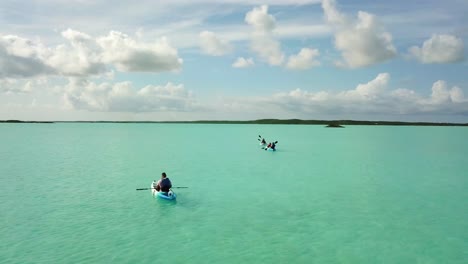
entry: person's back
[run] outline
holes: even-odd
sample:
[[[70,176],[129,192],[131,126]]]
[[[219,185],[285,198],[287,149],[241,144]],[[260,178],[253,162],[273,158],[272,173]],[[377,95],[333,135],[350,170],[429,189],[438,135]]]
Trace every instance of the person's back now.
[[[167,178],[162,178],[159,184],[160,188],[162,192],[168,192],[172,186],[172,184],[169,178],[165,177]]]

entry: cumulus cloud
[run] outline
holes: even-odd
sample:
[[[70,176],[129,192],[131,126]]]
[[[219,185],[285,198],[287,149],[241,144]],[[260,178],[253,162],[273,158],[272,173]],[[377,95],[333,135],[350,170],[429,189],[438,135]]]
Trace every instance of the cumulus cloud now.
[[[177,50],[171,46],[165,38],[153,43],[149,42],[135,41],[123,33],[112,31],[106,36],[94,38],[84,33],[68,29],[60,33],[66,42],[53,47],[47,47],[39,41],[34,41],[11,35],[0,36],[0,78],[25,78],[48,75],[79,76],[86,77],[86,76],[103,74],[107,71],[107,67],[115,66],[120,71],[131,72],[135,71],[144,72],[152,72],[175,71],[180,69],[183,61],[178,57]]]
[[[105,82],[101,83],[97,83],[91,82],[85,79],[73,78],[66,87],[63,97],[65,105],[69,108],[93,111],[110,112],[153,112],[176,111],[190,111],[196,109],[200,109],[193,97],[191,92],[186,90],[182,84],[177,85],[171,83],[161,86],[148,85],[139,90],[133,87],[132,83],[128,82],[112,83]]]
[[[436,104],[444,103],[449,102],[461,102],[465,101],[463,92],[459,87],[455,86],[453,88],[449,89],[447,84],[445,81],[439,80],[433,84],[432,89],[431,99],[430,102]]]
[[[387,73],[380,73],[376,78],[372,80],[365,84],[359,84],[356,89],[342,92],[337,95],[346,99],[355,99],[360,100],[375,99],[381,95],[385,90],[390,79],[390,75]]]
[[[462,39],[455,36],[449,35],[438,35],[434,34],[431,38],[427,40],[423,43],[422,47],[413,46],[409,50],[410,55],[414,57],[421,62],[426,64],[435,63],[452,63],[462,61],[464,58],[464,45]]]
[[[315,59],[320,55],[320,53],[317,49],[303,48],[302,48],[300,52],[296,55],[291,55],[288,60],[286,67],[290,69],[301,70],[309,69],[309,68],[320,65],[320,62]]]
[[[281,50],[281,46],[280,42],[276,40],[273,36],[273,32],[276,26],[276,22],[275,17],[268,13],[268,5],[263,5],[259,7],[254,7],[251,11],[247,12],[245,18],[245,22],[253,27],[254,30],[252,34],[251,48],[261,59],[265,61],[271,65],[277,66],[282,64],[284,60],[284,55]]]
[[[392,35],[386,31],[375,16],[366,12],[358,11],[357,21],[347,17],[338,10],[334,0],[323,0],[322,7],[324,11],[327,22],[335,28],[335,46],[341,53],[344,61],[337,62],[338,65],[354,68],[366,66],[385,61],[395,56],[398,53],[392,43]]]
[[[209,55],[216,56],[221,56],[226,54],[232,51],[232,47],[228,42],[217,37],[215,33],[208,31],[204,31],[200,33],[200,45],[203,52]]]
[[[468,100],[464,97],[463,90],[456,86],[449,88],[445,81],[439,80],[433,84],[431,96],[424,96],[409,89],[403,89],[389,90],[388,86],[391,76],[387,73],[382,73],[369,82],[357,85],[354,89],[337,92],[319,91],[313,92],[300,89],[295,89],[288,92],[277,93],[268,98],[263,98],[258,100],[257,105],[261,103],[265,107],[273,105],[287,111],[305,114],[336,114],[340,115],[347,114],[419,114],[423,113],[440,114],[468,114]]]
[[[101,51],[92,37],[84,33],[76,31],[71,29],[67,29],[60,34],[70,43],[61,44],[54,48],[49,49],[48,55],[43,58],[44,62],[62,75],[69,76],[81,76],[96,75],[106,71],[106,67],[102,60]]]
[[[255,7],[245,15],[245,20],[248,24],[253,26],[256,31],[265,32],[270,32],[274,30],[276,25],[276,21],[273,15],[269,14],[268,11],[268,7],[267,5],[263,5],[259,7]]]
[[[11,35],[1,36],[0,34],[0,78],[26,78],[46,74],[52,74],[56,73],[56,70],[46,64],[43,58],[47,50],[42,44],[16,36]]]
[[[49,79],[42,77],[32,77],[34,78],[20,79],[16,79],[10,78],[0,79],[0,93],[11,94],[31,94],[37,86],[38,87],[49,89]]]
[[[144,43],[138,42],[131,38],[127,35],[116,31],[112,31],[106,36],[97,38],[97,43],[103,49],[102,58],[105,63],[109,63],[115,65],[118,70],[128,72],[153,72],[176,71],[181,69],[182,65],[182,59],[179,58],[177,50],[171,46],[166,38],[164,37],[153,43]]]
[[[232,67],[237,68],[244,68],[249,67],[254,65],[254,62],[252,58],[248,58],[246,59],[242,57],[240,57],[236,59],[236,60],[232,65]]]

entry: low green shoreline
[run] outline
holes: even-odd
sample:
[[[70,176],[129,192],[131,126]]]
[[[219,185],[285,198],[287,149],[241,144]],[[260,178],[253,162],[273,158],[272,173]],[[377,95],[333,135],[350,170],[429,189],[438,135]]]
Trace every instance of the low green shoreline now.
[[[346,120],[312,120],[290,119],[260,119],[258,120],[238,121],[216,120],[183,121],[32,121],[10,120],[0,120],[0,123],[168,123],[181,124],[185,123],[194,124],[276,124],[299,125],[330,125],[334,126],[345,125],[373,125],[396,126],[468,126],[468,123],[448,123],[426,122],[412,122],[390,121],[368,121]]]
[[[14,120],[0,120],[0,123],[55,123],[52,121],[30,121]]]

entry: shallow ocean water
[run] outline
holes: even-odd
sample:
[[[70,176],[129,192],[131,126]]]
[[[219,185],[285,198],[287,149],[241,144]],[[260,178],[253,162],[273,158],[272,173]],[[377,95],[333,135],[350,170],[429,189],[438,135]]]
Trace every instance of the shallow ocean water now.
[[[166,259],[174,263],[466,263],[468,256],[468,193],[468,141],[466,127],[450,127],[348,126],[342,130],[309,125],[110,124],[96,123],[56,123],[52,124],[0,124],[0,213],[0,263],[155,263]],[[164,170],[175,185],[188,188],[175,190],[178,196],[175,202],[152,198],[150,191],[135,191],[149,186]],[[259,134],[269,141],[278,141],[276,153],[259,149]]]

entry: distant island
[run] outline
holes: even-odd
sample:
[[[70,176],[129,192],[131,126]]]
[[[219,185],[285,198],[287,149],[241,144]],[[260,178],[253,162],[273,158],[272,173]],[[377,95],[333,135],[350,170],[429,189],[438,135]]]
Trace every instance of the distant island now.
[[[296,125],[324,125],[328,127],[341,127],[345,125],[366,125],[389,126],[468,126],[468,123],[448,123],[426,122],[412,122],[390,121],[369,121],[347,120],[313,120],[291,119],[259,119],[257,120],[238,121],[218,120],[209,120],[187,121],[31,121],[9,120],[0,120],[0,123],[163,123],[186,124],[184,123],[193,124],[273,124]]]
[[[0,123],[55,123],[52,121],[29,121],[13,120],[0,120]]]
[[[341,125],[336,123],[331,123],[329,124],[325,127],[334,128],[345,128]]]

